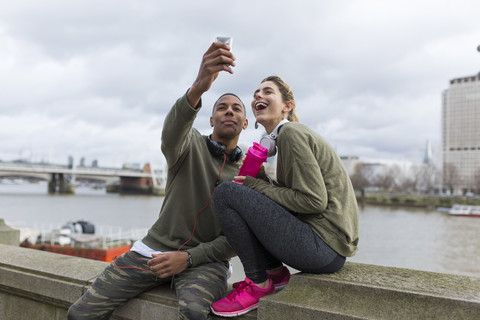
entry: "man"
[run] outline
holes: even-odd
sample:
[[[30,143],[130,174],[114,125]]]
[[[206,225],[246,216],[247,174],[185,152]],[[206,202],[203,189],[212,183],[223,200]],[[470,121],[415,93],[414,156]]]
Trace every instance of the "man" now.
[[[95,281],[90,289],[69,309],[68,319],[108,319],[115,309],[137,295],[160,284],[173,281],[179,302],[179,319],[208,319],[211,303],[223,297],[227,288],[228,260],[235,254],[223,235],[210,203],[216,185],[224,181],[231,181],[238,171],[241,152],[237,145],[240,132],[248,126],[244,105],[238,97],[232,94],[224,94],[215,103],[210,121],[213,131],[210,136],[203,136],[192,126],[196,116],[201,107],[201,96],[208,91],[220,72],[225,71],[232,74],[235,58],[227,45],[220,43],[213,43],[204,55],[197,78],[184,96],[177,100],[165,120],[162,136],[162,150],[168,163],[168,171],[165,198],[157,222],[153,225],[144,239],[135,243],[131,250],[110,264]]]

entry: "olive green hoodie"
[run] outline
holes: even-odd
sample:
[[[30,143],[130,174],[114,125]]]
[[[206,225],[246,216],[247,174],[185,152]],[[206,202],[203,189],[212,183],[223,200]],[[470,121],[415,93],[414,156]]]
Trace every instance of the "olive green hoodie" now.
[[[258,178],[247,177],[243,184],[267,196],[293,213],[298,214],[298,218],[309,224],[313,231],[318,235],[333,249],[341,255],[346,257],[353,256],[357,250],[359,238],[358,223],[358,208],[352,184],[335,150],[319,135],[304,125],[296,122],[289,122],[282,126],[277,139],[278,153],[276,176],[276,180],[274,184]]]
[[[181,249],[189,252],[192,256],[194,266],[205,263],[216,261],[224,261],[236,255],[224,235],[213,211],[213,206],[209,202],[218,177],[224,161],[223,157],[213,157],[208,150],[206,141],[208,137],[201,135],[192,125],[201,106],[201,101],[196,109],[190,107],[185,94],[174,105],[165,120],[162,135],[162,151],[167,161],[168,171],[165,196],[159,217],[146,236],[142,241],[152,249],[162,251],[176,251],[192,236],[192,239]],[[232,181],[234,176],[238,174],[239,168],[239,162],[230,162],[227,155],[226,165],[221,172],[219,182]],[[195,227],[193,237],[192,232]]]

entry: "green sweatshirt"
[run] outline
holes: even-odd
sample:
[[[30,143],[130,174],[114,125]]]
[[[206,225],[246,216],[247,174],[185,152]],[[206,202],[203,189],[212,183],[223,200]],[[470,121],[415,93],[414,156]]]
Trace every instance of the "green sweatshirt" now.
[[[309,224],[313,231],[319,236],[333,249],[341,255],[346,257],[353,256],[357,250],[359,238],[358,225],[358,209],[355,194],[350,180],[338,156],[329,143],[311,129],[297,122],[289,122],[282,126],[277,139],[278,154],[276,174],[277,180],[274,184],[258,178],[247,177],[243,184],[267,196],[293,213],[298,214],[298,218]]]
[[[236,255],[224,235],[213,211],[213,206],[209,202],[223,164],[224,158],[212,156],[207,147],[207,136],[202,136],[192,125],[201,106],[201,101],[196,109],[190,107],[185,94],[174,105],[165,120],[162,135],[162,151],[167,161],[168,169],[165,198],[158,219],[148,232],[147,236],[142,241],[150,248],[161,251],[177,251],[192,235],[192,229],[196,228],[192,238],[182,249],[192,254],[193,266],[216,261],[224,261]],[[239,162],[230,162],[227,155],[226,165],[221,172],[219,182],[232,181],[234,176],[239,173]],[[198,217],[195,225],[197,213]]]

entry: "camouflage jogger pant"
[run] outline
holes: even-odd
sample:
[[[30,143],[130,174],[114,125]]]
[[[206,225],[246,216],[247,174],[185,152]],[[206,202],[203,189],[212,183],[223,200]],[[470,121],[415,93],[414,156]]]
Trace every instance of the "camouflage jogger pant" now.
[[[150,270],[144,271],[132,268],[123,269],[116,267],[112,262],[99,276],[81,298],[71,306],[68,312],[68,319],[108,319],[115,310],[130,299],[158,285],[172,281],[171,277],[164,279],[159,278]],[[215,262],[189,268],[173,277],[178,303],[179,319],[210,319],[210,304],[224,297],[227,289],[227,264],[223,262]],[[135,252],[129,251],[115,260],[117,267],[135,267],[141,269],[149,268],[146,263],[150,259]],[[158,319],[162,319],[160,314]]]

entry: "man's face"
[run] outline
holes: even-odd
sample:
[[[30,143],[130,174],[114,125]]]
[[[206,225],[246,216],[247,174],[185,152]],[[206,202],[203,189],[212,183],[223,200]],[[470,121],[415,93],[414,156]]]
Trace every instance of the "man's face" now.
[[[237,97],[230,95],[225,95],[217,101],[210,119],[210,122],[213,127],[213,137],[221,140],[226,139],[231,139],[239,135],[242,129],[246,128],[248,121],[246,118],[245,110],[241,102]]]

